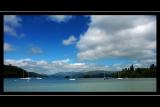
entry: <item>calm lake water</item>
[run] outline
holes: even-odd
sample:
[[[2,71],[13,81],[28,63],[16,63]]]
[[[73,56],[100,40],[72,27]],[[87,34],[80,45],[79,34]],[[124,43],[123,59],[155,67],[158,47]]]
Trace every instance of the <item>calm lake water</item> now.
[[[101,78],[83,79],[78,79],[73,81],[65,79],[57,79],[49,78],[39,79],[33,78],[30,80],[24,80],[17,78],[14,78],[10,79],[4,79],[4,92],[156,92],[156,78],[128,78],[119,80],[117,79],[112,79],[104,80]]]

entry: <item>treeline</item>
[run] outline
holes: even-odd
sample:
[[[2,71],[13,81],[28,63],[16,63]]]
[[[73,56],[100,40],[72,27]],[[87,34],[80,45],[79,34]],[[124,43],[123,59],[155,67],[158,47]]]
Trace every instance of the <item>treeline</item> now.
[[[156,77],[156,66],[153,64],[152,64],[147,68],[135,68],[133,64],[128,68],[125,68],[120,71],[111,71],[99,70],[84,72],[75,73],[74,75],[72,72],[72,76],[70,75],[65,75],[64,78],[72,78],[70,77],[77,78],[105,78],[103,77],[108,78],[149,78]],[[63,78],[63,73],[62,76]]]
[[[148,77],[146,78],[152,77],[156,77],[156,66],[153,64],[149,65],[151,66],[147,68],[134,68],[134,67],[133,63],[129,68],[125,68],[121,70],[123,71],[113,73],[112,76],[114,78],[119,78],[117,77],[122,78],[145,78]]]
[[[54,74],[54,75],[51,76],[53,77],[57,77],[72,78],[70,77],[77,78],[104,78],[105,75],[105,77],[114,78],[137,78],[156,77],[156,66],[153,64],[152,64],[147,68],[134,68],[134,67],[133,63],[129,68],[125,68],[118,72],[110,71],[97,70],[93,71],[85,72],[79,72],[74,74],[72,73],[65,75],[63,73],[58,75]],[[15,66],[9,65],[4,65],[3,73],[3,77],[6,78],[13,78],[36,77],[47,77],[47,75],[35,73],[36,72],[28,72],[25,70],[21,68]]]

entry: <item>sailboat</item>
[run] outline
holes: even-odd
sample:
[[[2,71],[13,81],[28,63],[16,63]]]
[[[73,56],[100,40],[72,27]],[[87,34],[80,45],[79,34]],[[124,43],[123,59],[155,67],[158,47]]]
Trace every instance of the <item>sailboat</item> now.
[[[35,79],[43,79],[39,77],[38,77]]]
[[[104,80],[106,80],[105,73],[104,71]]]
[[[119,73],[121,72],[118,72],[118,78],[116,79],[122,79],[124,78],[120,78]]]
[[[31,78],[29,76],[29,71],[28,73],[28,77],[24,77],[24,70],[23,72],[23,78],[21,78],[19,79],[30,80]]]
[[[74,78],[72,78],[72,74],[71,73],[71,78],[68,79],[71,80],[77,80]]]

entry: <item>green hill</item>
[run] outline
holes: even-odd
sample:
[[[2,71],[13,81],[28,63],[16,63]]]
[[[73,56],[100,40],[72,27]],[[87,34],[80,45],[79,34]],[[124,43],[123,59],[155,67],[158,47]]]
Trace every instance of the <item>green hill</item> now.
[[[34,72],[28,72],[25,70],[19,67],[14,66],[10,65],[4,65],[3,70],[3,77],[6,78],[24,78],[29,76],[30,77],[40,77],[45,76]]]

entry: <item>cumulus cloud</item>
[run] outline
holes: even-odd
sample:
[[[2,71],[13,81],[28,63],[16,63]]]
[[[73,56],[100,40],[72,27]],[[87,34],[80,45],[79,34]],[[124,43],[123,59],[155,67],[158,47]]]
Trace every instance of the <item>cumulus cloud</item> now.
[[[21,59],[17,60],[13,59],[8,59],[4,60],[4,64],[8,65],[11,64],[22,68],[30,72],[35,72],[39,73],[52,74],[60,72],[75,72],[84,71],[82,72],[93,70],[107,70],[108,68],[103,65],[89,64],[77,62],[78,63],[70,63],[70,59],[56,60],[49,62],[50,61],[40,60],[33,60],[29,58],[24,58],[26,59]]]
[[[75,69],[79,67],[79,68],[83,68],[82,66],[84,65],[76,64],[75,65],[73,64],[68,63],[69,61],[69,59],[59,60],[48,62],[44,60],[41,60],[37,61],[27,58],[25,59],[16,60],[12,59],[7,59],[3,62],[8,65],[9,64],[10,64],[21,67],[24,69],[25,69],[31,72],[36,72],[40,73],[53,74],[59,72],[75,71]]]
[[[47,18],[52,21],[59,23],[64,22],[66,22],[73,18],[73,16],[69,15],[48,15]]]
[[[17,60],[13,59],[8,59],[4,60],[4,64],[8,65],[11,64],[15,66],[21,67],[22,68],[30,72],[34,72],[48,74],[52,74],[60,72],[82,72],[98,70],[115,71],[121,71],[122,69],[130,67],[131,64],[116,64],[108,65],[92,64],[88,64],[79,62],[73,63],[71,63],[69,58],[61,60],[55,60],[48,62],[50,61],[42,60],[33,60],[29,58],[24,58],[26,59],[21,59]],[[134,65],[135,68],[140,67],[148,67],[148,65],[144,65],[140,63],[135,62]]]
[[[73,36],[71,36],[67,39],[62,41],[63,45],[70,45],[76,43],[77,38],[76,40],[75,36],[71,35]]]
[[[20,22],[22,21],[21,18],[17,17],[19,16],[13,15],[5,15],[4,18],[4,23],[9,25],[12,26],[16,27],[20,26]]]
[[[11,44],[7,43],[4,43],[4,51],[6,52],[13,51],[14,50]]]
[[[19,17],[15,15],[4,15],[4,33],[6,33],[12,36],[17,36],[16,27],[17,29],[20,25],[21,26],[22,19]]]
[[[43,53],[42,49],[41,49],[38,47],[31,47],[30,50],[31,53],[34,54],[42,54]]]
[[[11,34],[9,35],[16,36],[17,35],[16,30],[14,28],[7,25],[5,25],[4,28],[4,33]]]
[[[67,59],[59,60],[55,60],[51,62],[53,63],[66,63],[70,62],[70,59],[68,58]]]
[[[82,35],[81,35],[80,39],[77,43],[77,47],[79,50],[77,56],[79,60],[93,60],[116,57],[125,58],[133,60],[140,60],[138,61],[147,60],[151,60],[156,59],[156,17],[151,15],[98,15],[94,16],[94,15],[89,18],[91,18],[91,22],[89,23],[89,27],[87,31]]]

